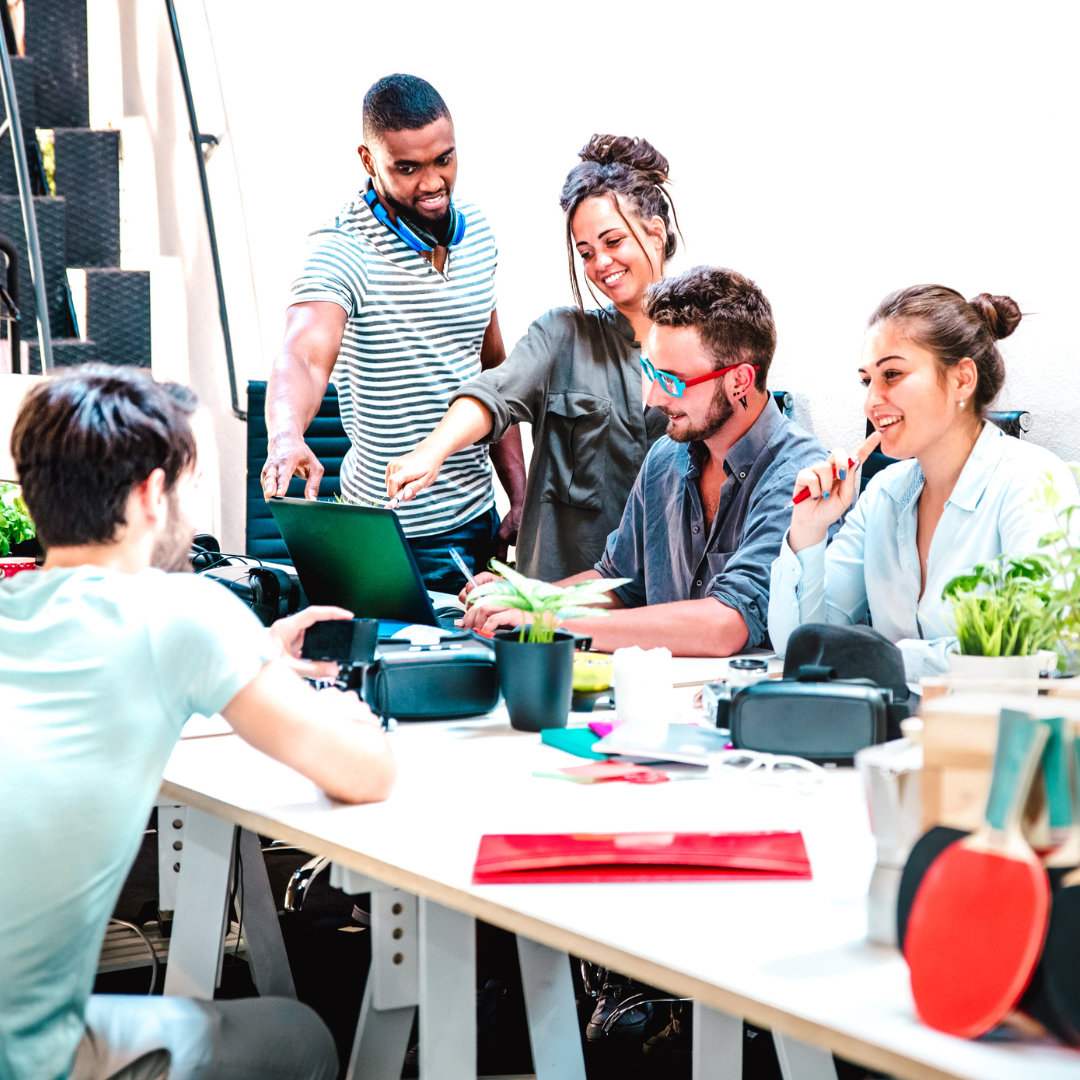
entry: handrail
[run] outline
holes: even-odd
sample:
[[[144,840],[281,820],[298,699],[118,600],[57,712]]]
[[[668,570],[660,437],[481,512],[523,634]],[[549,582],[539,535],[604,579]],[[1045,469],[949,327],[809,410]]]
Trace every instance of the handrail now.
[[[0,33],[0,81],[7,117],[0,126],[0,138],[6,131],[10,132],[21,209],[28,250],[30,273],[35,295],[41,370],[44,375],[54,366],[44,270],[38,235],[36,217],[27,159],[26,148],[22,130],[6,33]],[[17,358],[13,356],[11,366],[15,367]]]
[[[200,134],[187,66],[173,0],[165,0],[188,116],[207,225],[218,300],[219,315],[225,351],[233,414],[242,421],[247,421],[247,413],[240,409],[237,384],[219,251],[204,155],[204,145],[216,145],[216,138]]]

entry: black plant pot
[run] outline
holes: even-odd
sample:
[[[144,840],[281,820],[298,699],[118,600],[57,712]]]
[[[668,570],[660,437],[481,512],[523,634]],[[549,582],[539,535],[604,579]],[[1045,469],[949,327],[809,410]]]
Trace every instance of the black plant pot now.
[[[496,633],[494,640],[497,674],[512,725],[515,729],[533,732],[566,726],[571,703],[575,638],[565,631],[555,631],[554,641],[547,643],[520,642],[518,630],[504,630]]]

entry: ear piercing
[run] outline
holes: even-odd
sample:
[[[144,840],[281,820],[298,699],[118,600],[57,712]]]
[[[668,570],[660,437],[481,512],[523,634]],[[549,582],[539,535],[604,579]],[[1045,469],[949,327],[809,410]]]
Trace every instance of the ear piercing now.
[[[966,403],[964,399],[960,399],[958,403],[959,407],[959,408],[963,409],[965,407]]]

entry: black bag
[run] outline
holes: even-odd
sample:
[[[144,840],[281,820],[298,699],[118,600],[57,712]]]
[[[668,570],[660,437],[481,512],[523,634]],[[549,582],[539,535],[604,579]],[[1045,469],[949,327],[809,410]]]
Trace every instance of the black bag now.
[[[402,720],[450,719],[481,714],[494,708],[499,699],[499,687],[495,669],[494,650],[488,645],[469,636],[462,639],[445,639],[437,645],[417,646],[404,643],[380,643],[375,661],[363,669],[362,698],[377,715]]]

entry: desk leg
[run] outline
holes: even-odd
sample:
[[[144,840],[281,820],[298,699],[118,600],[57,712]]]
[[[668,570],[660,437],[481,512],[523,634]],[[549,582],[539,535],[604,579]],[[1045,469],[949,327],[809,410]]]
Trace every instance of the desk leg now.
[[[734,1017],[706,1007],[695,1001],[692,1006],[693,1026],[692,1053],[692,1080],[742,1080],[743,1023],[741,1017]],[[791,1079],[785,1073],[785,1080]]]
[[[517,942],[533,1061],[537,1080],[585,1080],[584,1060],[568,955],[518,935]]]
[[[784,1080],[838,1080],[833,1057],[830,1052],[807,1044],[790,1036],[774,1031],[773,1038],[782,1074]]]
[[[414,896],[371,882],[371,930],[372,958],[355,1039],[345,1080],[380,1080],[400,1076],[419,997],[418,901]],[[353,882],[357,887],[364,888],[364,882]]]
[[[253,980],[260,996],[281,996],[296,999],[295,987],[285,948],[274,900],[258,835],[243,828],[240,834],[240,854],[242,873],[242,925]]]
[[[475,1080],[477,1074],[475,924],[473,918],[431,901],[419,899],[419,985],[420,1077],[424,1080]]]
[[[164,994],[212,999],[219,977],[222,950],[227,923],[226,910],[232,864],[234,825],[210,814],[190,808],[187,812],[183,855],[176,896],[176,904],[164,988]]]

